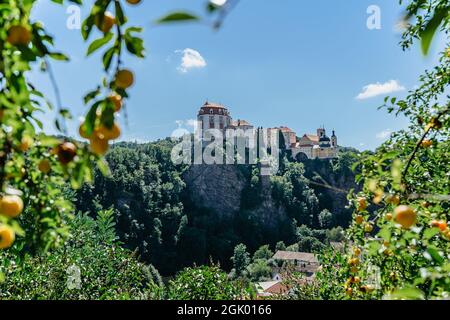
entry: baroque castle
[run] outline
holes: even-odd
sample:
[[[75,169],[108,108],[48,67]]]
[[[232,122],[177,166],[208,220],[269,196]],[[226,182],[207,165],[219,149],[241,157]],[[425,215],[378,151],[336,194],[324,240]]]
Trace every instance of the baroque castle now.
[[[333,129],[331,138],[327,136],[326,131],[324,127],[317,129],[316,134],[305,134],[301,137],[297,136],[296,132],[287,127],[282,126],[280,127],[270,128],[266,129],[268,135],[275,130],[282,133],[286,149],[291,151],[293,158],[298,160],[311,159],[327,159],[336,157],[339,149],[337,142],[337,137]],[[229,130],[237,129],[246,130],[253,130],[256,128],[247,121],[243,120],[233,120],[228,109],[222,105],[206,101],[200,109],[197,116],[197,120],[202,131],[203,132],[210,129]]]

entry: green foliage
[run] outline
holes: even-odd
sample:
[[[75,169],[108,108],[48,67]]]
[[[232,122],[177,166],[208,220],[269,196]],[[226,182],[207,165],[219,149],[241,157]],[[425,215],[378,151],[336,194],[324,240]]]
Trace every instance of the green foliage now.
[[[229,278],[227,274],[220,270],[219,266],[213,265],[211,266],[204,266],[191,268],[187,268],[177,274],[174,280],[171,280],[168,285],[167,298],[171,300],[224,300],[247,299],[252,296],[252,290],[242,282],[238,281],[234,281]]]
[[[112,231],[109,216],[112,210],[108,210],[95,220],[84,214],[78,214],[70,224],[72,236],[64,247],[48,253],[34,256],[26,254],[20,264],[11,252],[0,252],[2,262],[0,266],[6,277],[5,282],[0,285],[0,299],[49,299],[54,300],[115,299],[147,299],[153,297],[153,292],[150,288],[156,284],[161,284],[160,278],[156,271],[151,266],[147,267],[138,261],[133,253],[120,247],[110,235]],[[101,232],[106,229],[106,233]]]
[[[246,269],[248,266],[250,262],[250,255],[247,251],[247,247],[243,244],[239,244],[235,247],[233,257],[232,255],[231,260],[233,264],[233,268],[232,272],[233,276],[237,278],[242,277],[246,275]]]

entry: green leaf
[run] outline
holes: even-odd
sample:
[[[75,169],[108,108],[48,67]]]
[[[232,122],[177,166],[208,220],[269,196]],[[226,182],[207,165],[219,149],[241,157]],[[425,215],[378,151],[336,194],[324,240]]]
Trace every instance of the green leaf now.
[[[422,300],[426,299],[424,293],[420,290],[416,288],[401,288],[403,289],[398,289],[396,290],[392,293],[388,295],[383,297],[384,300]]]
[[[116,47],[112,47],[106,51],[103,56],[103,62],[104,68],[107,72],[108,71],[111,65],[112,59],[114,55]]]
[[[421,46],[423,54],[426,55],[428,54],[432,41],[436,32],[438,28],[441,24],[443,20],[447,17],[450,7],[447,7],[443,9],[437,9],[434,14],[433,18],[429,20],[427,25],[424,29],[420,34],[421,40]]]
[[[49,53],[49,55],[52,59],[60,61],[68,61],[70,60],[67,56],[62,53],[55,52],[53,53]]]
[[[94,41],[89,45],[86,56],[87,55],[88,56],[100,48],[105,45],[112,39],[113,35],[114,34],[110,32],[105,35],[105,36]]]
[[[187,12],[181,11],[183,12],[174,12],[162,17],[156,21],[157,24],[170,23],[177,22],[196,21],[201,20],[196,16]]]
[[[440,232],[439,228],[429,228],[424,231],[423,237],[425,240],[429,240],[430,239]]]

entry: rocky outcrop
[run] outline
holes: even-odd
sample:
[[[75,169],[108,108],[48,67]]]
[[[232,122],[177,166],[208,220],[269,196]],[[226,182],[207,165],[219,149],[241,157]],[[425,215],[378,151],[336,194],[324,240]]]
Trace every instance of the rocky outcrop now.
[[[183,179],[186,184],[186,190],[192,202],[204,208],[212,209],[221,216],[231,217],[242,210],[241,204],[244,197],[254,197],[256,194],[249,194],[256,191],[251,191],[247,188],[250,182],[250,177],[246,174],[246,170],[239,166],[233,165],[204,165],[192,165],[184,174]],[[279,221],[285,217],[285,211],[283,207],[278,205],[273,201],[271,192],[270,177],[261,177],[261,185],[257,195],[261,200],[257,205],[250,209],[245,209],[252,215],[258,217],[258,220],[264,224],[271,225]]]
[[[193,202],[205,208],[212,209],[220,215],[228,216],[232,215],[240,210],[241,194],[247,183],[247,178],[236,166],[230,165],[203,165],[193,165],[185,172],[183,179],[186,184],[186,190]]]

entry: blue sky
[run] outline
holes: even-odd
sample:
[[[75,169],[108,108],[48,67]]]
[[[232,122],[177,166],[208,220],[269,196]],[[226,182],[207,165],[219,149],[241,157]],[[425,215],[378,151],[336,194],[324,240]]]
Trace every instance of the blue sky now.
[[[134,71],[137,82],[130,91],[131,97],[127,104],[128,112],[128,126],[122,116],[123,140],[149,141],[168,136],[178,127],[176,121],[181,120],[186,128],[189,119],[194,119],[199,108],[206,99],[228,106],[234,118],[245,119],[257,126],[270,127],[283,125],[291,127],[298,135],[315,132],[316,127],[323,125],[329,130],[335,128],[340,144],[370,150],[379,145],[388,130],[396,130],[406,126],[406,121],[377,110],[385,95],[362,99],[356,99],[366,85],[381,83],[387,89],[405,89],[394,94],[401,97],[418,83],[418,77],[426,68],[430,68],[437,62],[437,52],[443,48],[443,41],[438,38],[429,57],[423,57],[418,47],[404,53],[399,46],[400,34],[394,30],[401,13],[397,0],[333,0],[311,1],[287,0],[242,0],[218,32],[204,25],[155,26],[152,21],[169,11],[183,8],[202,13],[205,0],[144,0],[140,6],[126,6],[126,13],[134,24],[145,27],[144,37],[147,51],[146,59],[142,60],[129,56],[125,58],[125,65]],[[85,54],[87,46],[82,40],[79,31],[66,29],[67,9],[47,1],[40,1],[34,13],[34,19],[42,21],[55,37],[57,47],[72,57],[70,63],[54,63],[53,67],[60,87],[64,106],[72,110],[76,119],[69,124],[70,132],[75,133],[78,119],[86,110],[81,98],[86,92],[95,87],[101,78],[101,52],[86,59]],[[369,30],[365,24],[369,15],[366,11],[371,4],[381,8],[381,30]],[[54,95],[47,75],[34,71],[31,79],[53,100]],[[186,62],[197,62],[198,67],[180,69],[184,49],[192,49],[199,53],[204,62],[199,57],[187,56]],[[52,121],[48,116],[44,120],[48,132],[53,132]]]

